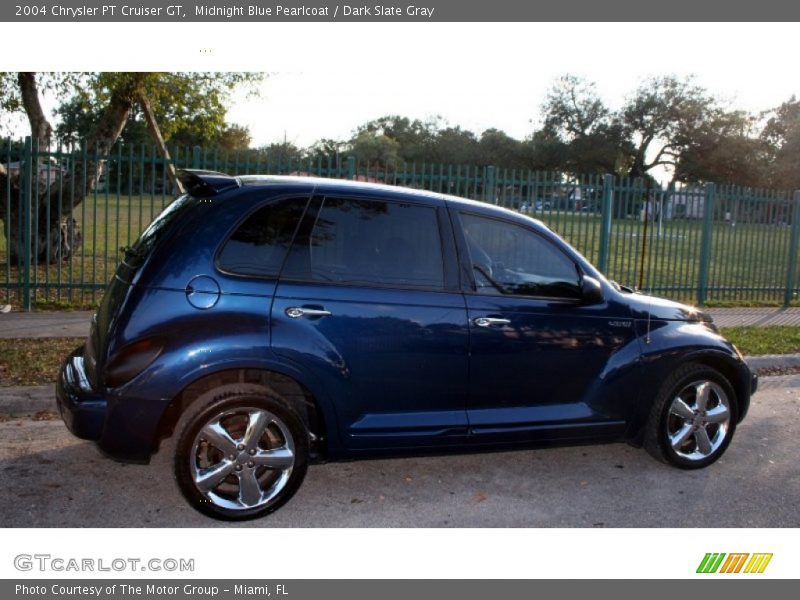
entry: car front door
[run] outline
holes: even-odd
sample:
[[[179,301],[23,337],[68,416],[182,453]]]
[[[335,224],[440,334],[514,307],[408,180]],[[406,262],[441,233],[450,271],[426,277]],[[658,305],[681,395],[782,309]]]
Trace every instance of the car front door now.
[[[466,270],[473,275],[465,294],[470,325],[470,395],[468,401],[468,419],[473,442],[496,438],[534,440],[607,436],[614,437],[623,432],[625,408],[635,390],[626,389],[623,374],[638,358],[638,345],[628,307],[608,300],[589,304],[582,299],[580,267],[556,241],[526,225],[480,213],[459,212],[454,219]]]
[[[465,303],[457,281],[457,266],[452,230],[444,202],[435,205],[363,196],[315,197],[298,232],[281,275],[272,310],[272,348],[315,377],[334,403],[342,445],[349,450],[443,445],[463,442],[467,425],[465,408],[468,376],[468,330]]]

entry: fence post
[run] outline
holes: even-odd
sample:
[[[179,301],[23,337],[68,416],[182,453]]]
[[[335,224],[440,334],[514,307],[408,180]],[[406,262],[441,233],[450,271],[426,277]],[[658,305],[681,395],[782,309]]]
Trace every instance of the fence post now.
[[[698,305],[704,305],[707,298],[709,269],[710,261],[713,224],[715,193],[715,183],[708,183],[705,187],[705,191],[701,245],[697,297]]]
[[[794,191],[793,201],[792,218],[789,251],[787,263],[786,286],[784,298],[784,307],[789,306],[793,298],[795,283],[795,277],[797,262],[798,244],[800,241],[800,190]]]
[[[484,201],[491,204],[495,204],[496,188],[496,171],[494,166],[486,166],[486,174],[484,182],[484,187],[483,191]]]
[[[193,149],[192,168],[197,169],[202,169],[202,148],[199,146],[194,146]]]
[[[603,188],[603,192],[601,208],[601,217],[600,244],[598,262],[598,268],[601,272],[606,273],[608,265],[610,238],[612,229],[613,205],[615,178],[613,175],[608,174],[604,176]]]
[[[356,160],[354,156],[347,156],[347,180],[354,180],[356,177]]]
[[[21,188],[21,199],[23,210],[23,229],[22,236],[24,248],[23,257],[24,262],[23,287],[23,307],[26,312],[31,312],[31,229],[32,223],[31,212],[34,157],[32,147],[32,139],[29,135],[25,140],[23,156],[24,171],[23,169],[24,184]]]

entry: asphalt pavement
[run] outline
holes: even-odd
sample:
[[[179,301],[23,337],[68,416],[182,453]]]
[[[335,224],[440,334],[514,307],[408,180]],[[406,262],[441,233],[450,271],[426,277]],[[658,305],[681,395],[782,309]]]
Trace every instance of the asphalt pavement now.
[[[53,413],[39,411],[53,407],[51,388],[0,388],[0,471],[0,527],[587,527],[800,527],[800,471],[797,467],[797,441],[800,435],[800,376],[764,377],[746,420],[740,426],[726,455],[709,469],[681,471],[656,462],[647,453],[624,444],[581,446],[476,454],[370,460],[312,466],[297,496],[279,511],[259,520],[231,525],[204,517],[185,504],[172,479],[169,456],[159,454],[151,465],[121,465],[102,456],[92,443],[75,439]]]

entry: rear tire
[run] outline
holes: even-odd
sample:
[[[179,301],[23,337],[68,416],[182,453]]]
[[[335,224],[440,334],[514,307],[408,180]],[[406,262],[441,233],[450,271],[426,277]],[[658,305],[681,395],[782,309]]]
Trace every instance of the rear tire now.
[[[224,520],[244,520],[258,518],[277,510],[290,499],[301,485],[307,470],[309,450],[309,436],[301,418],[289,404],[272,391],[254,384],[232,384],[218,387],[204,394],[189,406],[176,427],[177,438],[174,462],[174,473],[181,492],[192,507],[209,516]]]
[[[663,384],[653,404],[644,433],[644,447],[656,459],[681,469],[696,469],[706,467],[719,459],[726,450],[734,434],[738,417],[736,395],[730,383],[719,371],[700,363],[689,363],[677,369]]]

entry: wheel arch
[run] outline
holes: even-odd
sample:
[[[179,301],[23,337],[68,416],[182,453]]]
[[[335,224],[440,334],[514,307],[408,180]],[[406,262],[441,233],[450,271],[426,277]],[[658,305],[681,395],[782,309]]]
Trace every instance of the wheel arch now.
[[[720,353],[716,353],[699,356],[693,361],[705,365],[721,373],[729,383],[734,390],[737,412],[737,423],[742,421],[749,407],[750,397],[750,382],[745,379],[742,375],[740,365],[730,358]]]
[[[645,379],[653,381],[663,381],[673,371],[688,363],[696,363],[712,368],[720,373],[730,384],[734,391],[737,411],[737,422],[741,422],[749,408],[750,396],[749,368],[734,356],[722,351],[714,349],[705,349],[676,353],[674,348],[654,356],[650,356],[646,362],[647,368]],[[656,393],[653,397],[641,403],[633,418],[627,436],[629,442],[638,447],[642,445],[647,417],[652,406],[656,399]]]
[[[173,436],[176,426],[185,410],[205,393],[220,386],[232,384],[255,384],[284,399],[294,408],[303,421],[310,435],[311,457],[318,459],[328,456],[328,443],[334,430],[331,416],[326,414],[318,399],[307,386],[290,375],[271,368],[249,368],[225,368],[206,374],[191,381],[174,397],[162,415],[158,425],[154,442],[154,453],[164,440]]]

